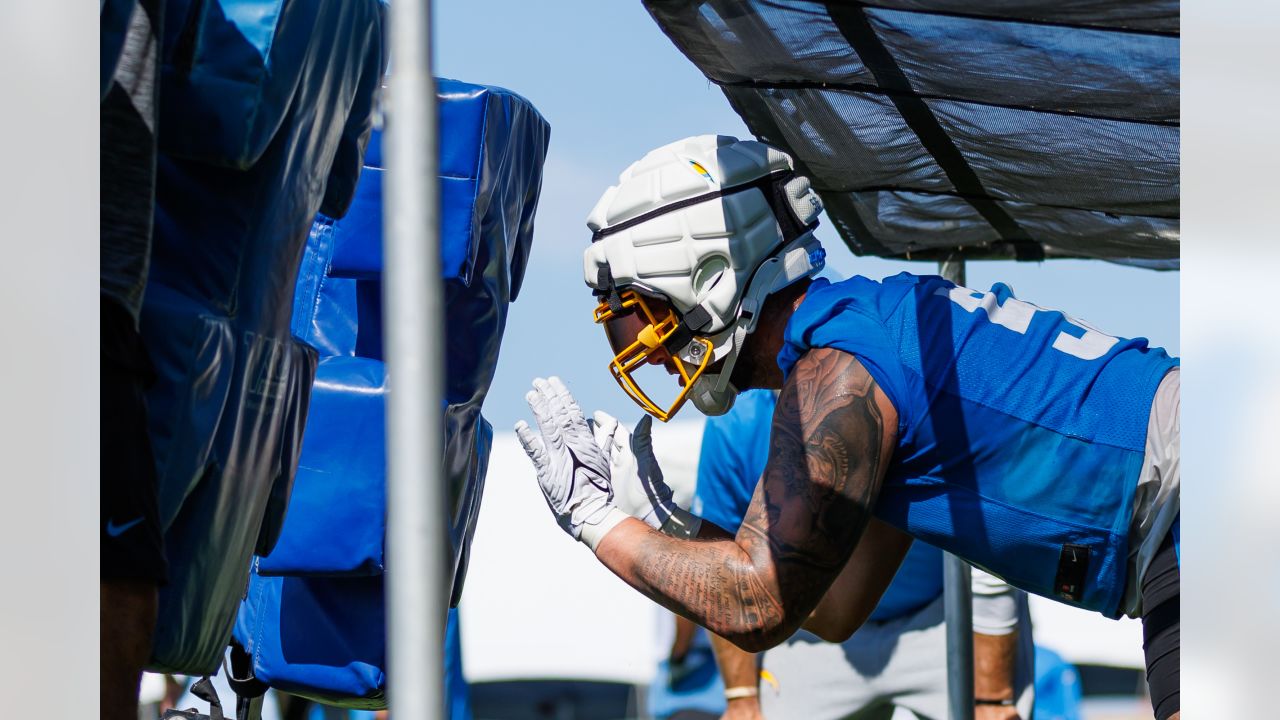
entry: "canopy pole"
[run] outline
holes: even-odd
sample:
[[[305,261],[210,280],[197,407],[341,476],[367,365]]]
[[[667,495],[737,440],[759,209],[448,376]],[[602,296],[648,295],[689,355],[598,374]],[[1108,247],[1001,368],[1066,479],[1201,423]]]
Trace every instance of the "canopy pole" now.
[[[387,416],[387,589],[388,701],[394,718],[436,720],[444,717],[443,651],[448,592],[445,484],[441,476],[443,452],[444,322],[440,260],[437,101],[432,70],[431,0],[398,0],[389,5],[391,62],[386,101],[386,191],[384,197],[384,326],[388,375]]]
[[[951,720],[972,720],[974,716],[974,660],[972,614],[971,568],[964,560],[947,552],[944,556],[944,601],[947,645],[948,691],[949,716]],[[939,275],[959,285],[965,285],[965,260],[957,253],[949,255],[938,263]]]

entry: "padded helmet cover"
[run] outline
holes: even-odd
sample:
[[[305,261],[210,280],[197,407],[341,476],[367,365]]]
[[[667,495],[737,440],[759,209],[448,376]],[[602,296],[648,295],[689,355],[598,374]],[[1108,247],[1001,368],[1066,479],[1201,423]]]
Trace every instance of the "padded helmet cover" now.
[[[607,189],[586,220],[596,239],[583,255],[586,284],[600,291],[601,276],[611,279],[616,287],[633,289],[668,300],[682,316],[700,305],[709,315],[710,323],[694,329],[700,335],[714,335],[733,325],[754,273],[764,261],[778,253],[785,244],[784,230],[776,211],[791,212],[797,227],[812,227],[823,207],[807,178],[796,176],[790,155],[762,143],[718,135],[702,135],[681,140],[651,151],[620,174],[618,184]],[[775,193],[772,205],[767,192]]]

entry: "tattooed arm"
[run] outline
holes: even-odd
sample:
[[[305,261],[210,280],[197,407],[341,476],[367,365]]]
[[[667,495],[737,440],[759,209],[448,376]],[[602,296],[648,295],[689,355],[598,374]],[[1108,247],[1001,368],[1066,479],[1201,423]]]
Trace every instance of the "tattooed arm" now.
[[[847,563],[802,627],[829,642],[843,642],[855,633],[876,608],[884,592],[892,581],[913,541],[911,536],[877,519],[872,518]]]
[[[911,536],[877,519],[872,517],[847,562],[802,627],[829,642],[843,642],[858,630],[875,609],[900,567],[914,540]],[[733,539],[732,535],[703,518],[697,538],[703,539]],[[715,645],[716,657],[720,657],[723,644]]]
[[[843,642],[858,630],[875,609],[900,567],[914,540],[911,536],[873,517],[869,522],[854,551],[837,577],[801,627],[829,642]],[[704,539],[731,539],[732,535],[703,519],[698,537]],[[715,652],[720,656],[720,649],[718,645]]]
[[[791,635],[811,613],[846,564],[868,522],[896,438],[897,412],[856,358],[835,349],[813,349],[799,359],[781,392],[773,420],[769,461],[736,537],[732,540],[676,540],[653,531],[639,521],[626,519],[602,540],[595,551],[602,562],[625,581],[669,609],[691,619],[746,650],[757,651],[772,647]]]

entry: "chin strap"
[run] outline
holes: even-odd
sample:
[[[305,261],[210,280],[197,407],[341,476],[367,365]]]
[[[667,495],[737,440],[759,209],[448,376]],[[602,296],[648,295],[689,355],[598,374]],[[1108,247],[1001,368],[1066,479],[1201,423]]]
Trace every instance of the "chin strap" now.
[[[721,372],[713,376],[714,382],[712,393],[721,393],[728,389],[730,383],[733,370],[740,355],[742,345],[750,331],[743,325],[739,323],[733,332],[731,349],[726,359]]]

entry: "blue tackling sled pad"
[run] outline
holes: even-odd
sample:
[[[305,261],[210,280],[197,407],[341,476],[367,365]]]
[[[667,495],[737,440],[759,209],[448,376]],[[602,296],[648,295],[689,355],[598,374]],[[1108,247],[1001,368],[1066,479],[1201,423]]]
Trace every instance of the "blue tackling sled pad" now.
[[[374,133],[350,213],[340,221],[321,215],[313,224],[296,287],[292,332],[320,354],[288,515],[273,551],[255,559],[248,592],[235,625],[233,654],[259,684],[331,704],[370,709],[385,707],[384,539],[386,507],[383,409],[387,385],[381,331],[382,215],[382,160],[379,136]],[[454,602],[461,591],[469,544],[480,500],[493,430],[479,412],[495,370],[509,302],[516,298],[528,258],[550,126],[525,99],[501,89],[441,79],[438,85],[442,197],[442,255],[446,294],[447,382],[445,480],[449,486]]]
[[[317,354],[290,334],[293,287],[311,223],[318,211],[341,217],[349,207],[371,128],[373,99],[384,70],[382,21],[385,5],[377,0],[167,0],[164,13],[153,251],[140,328],[158,378],[148,392],[150,435],[157,463],[159,508],[169,567],[169,582],[161,591],[150,669],[195,675],[212,673],[221,663],[255,552],[268,553],[279,531],[297,461]]]

